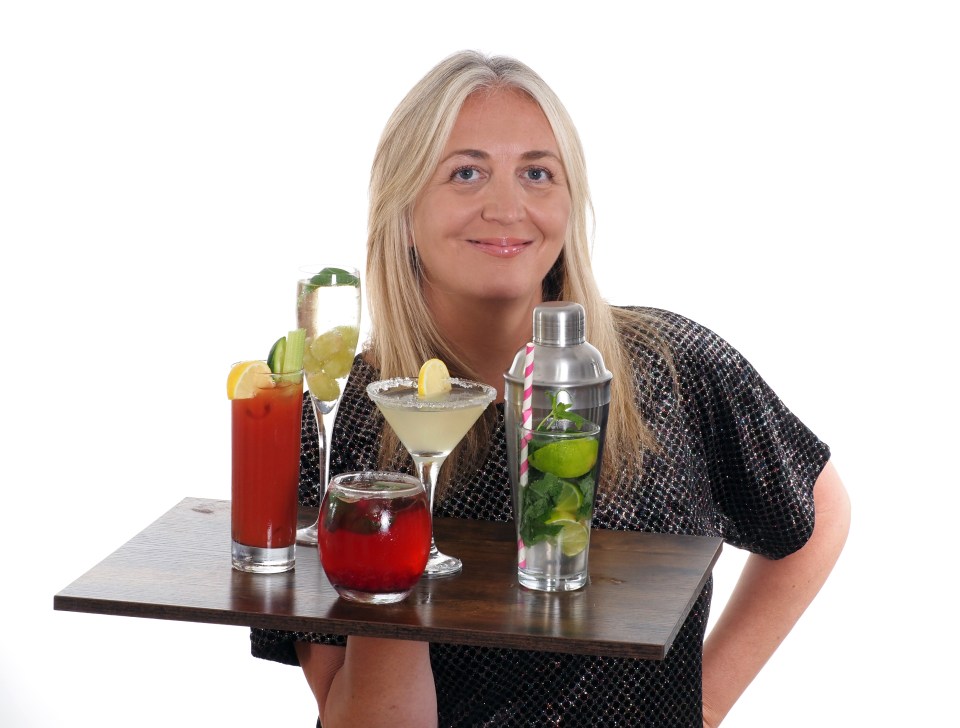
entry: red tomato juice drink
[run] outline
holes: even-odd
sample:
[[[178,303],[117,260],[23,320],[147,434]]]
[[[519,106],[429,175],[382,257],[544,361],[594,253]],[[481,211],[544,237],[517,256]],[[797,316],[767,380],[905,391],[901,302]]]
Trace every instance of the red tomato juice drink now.
[[[253,397],[232,400],[232,558],[234,569],[269,574],[294,568],[297,524],[302,402],[302,372],[273,374],[268,371],[256,373]]]
[[[318,546],[321,564],[331,584],[341,597],[353,601],[377,604],[394,603],[406,598],[422,575],[429,553],[432,529],[429,502],[424,488],[418,479],[403,474],[384,472],[340,474],[330,482],[321,507],[319,523]]]

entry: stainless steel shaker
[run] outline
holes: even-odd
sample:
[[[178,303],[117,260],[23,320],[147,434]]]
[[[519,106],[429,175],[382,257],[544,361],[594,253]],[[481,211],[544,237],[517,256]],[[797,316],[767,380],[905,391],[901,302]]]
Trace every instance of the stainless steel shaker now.
[[[532,426],[536,427],[551,411],[550,393],[571,406],[570,410],[598,425],[601,430],[600,450],[602,454],[610,397],[612,374],[606,369],[600,352],[585,340],[585,312],[583,306],[573,302],[557,301],[540,304],[534,309],[532,340],[534,348],[532,400]],[[524,375],[526,352],[522,347],[517,353],[511,367],[505,374],[505,421],[508,456],[512,468],[517,461],[519,453],[519,426],[522,422]]]

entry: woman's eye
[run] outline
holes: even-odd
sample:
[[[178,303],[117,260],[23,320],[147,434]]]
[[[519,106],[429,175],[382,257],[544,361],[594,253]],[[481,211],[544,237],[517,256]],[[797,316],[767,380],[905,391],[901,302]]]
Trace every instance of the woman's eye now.
[[[470,181],[474,180],[478,177],[478,173],[476,169],[472,167],[463,167],[455,170],[451,176],[452,179],[460,181]]]
[[[548,181],[553,178],[553,176],[548,169],[537,167],[525,169],[525,176],[532,181],[537,182]]]

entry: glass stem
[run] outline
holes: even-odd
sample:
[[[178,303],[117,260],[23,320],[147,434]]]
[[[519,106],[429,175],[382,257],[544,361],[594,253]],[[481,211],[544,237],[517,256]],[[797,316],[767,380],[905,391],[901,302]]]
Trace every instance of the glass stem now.
[[[319,505],[322,500],[326,483],[328,479],[327,475],[329,467],[329,446],[326,434],[328,430],[327,424],[321,410],[320,404],[312,395],[310,398],[312,403],[317,429],[318,446],[319,450],[317,500]]]
[[[429,500],[429,507],[432,521],[435,495],[439,471],[445,459],[446,458],[428,458],[417,456],[412,456],[416,467],[417,474],[428,494]],[[431,545],[430,550],[431,556],[435,556],[439,553],[433,539],[432,528],[431,530]]]
[[[418,476],[428,493],[430,509],[432,516],[435,492],[438,480],[438,476],[440,468],[444,462],[444,458],[426,458],[417,456],[413,456]]]
[[[297,542],[306,545],[316,545],[318,536],[319,518],[319,511],[329,478],[331,449],[332,430],[339,403],[339,397],[334,403],[329,403],[319,400],[311,395],[310,400],[312,404],[317,427],[319,453],[316,516],[311,525],[297,530]]]
[[[321,449],[320,476],[318,488],[318,502],[321,502],[331,476],[330,472],[331,450],[332,432],[340,398],[331,403],[325,403],[311,397],[314,403],[314,409],[317,421],[319,445]]]

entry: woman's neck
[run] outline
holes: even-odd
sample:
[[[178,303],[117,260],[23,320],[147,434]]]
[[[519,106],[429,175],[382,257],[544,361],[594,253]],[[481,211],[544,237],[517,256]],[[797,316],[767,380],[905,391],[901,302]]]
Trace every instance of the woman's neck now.
[[[516,353],[530,338],[532,329],[532,313],[535,306],[540,303],[540,299],[499,301],[474,301],[458,300],[426,294],[427,302],[440,333],[474,370],[479,380],[496,388],[498,401],[502,401],[504,386],[503,374],[510,368]]]

